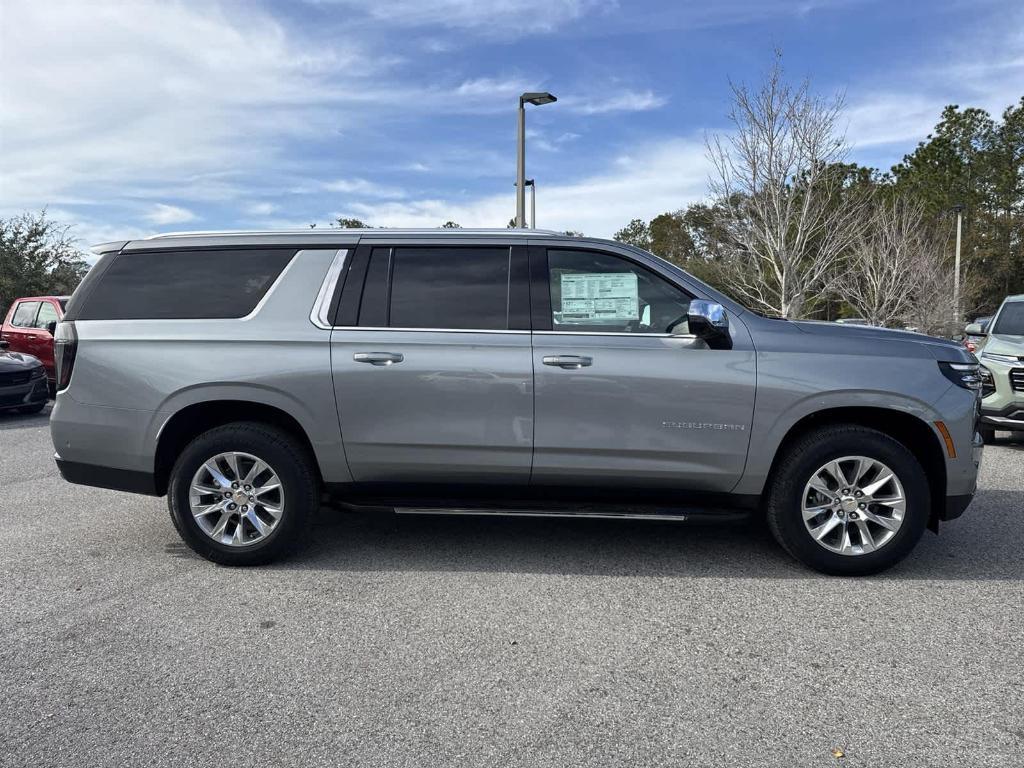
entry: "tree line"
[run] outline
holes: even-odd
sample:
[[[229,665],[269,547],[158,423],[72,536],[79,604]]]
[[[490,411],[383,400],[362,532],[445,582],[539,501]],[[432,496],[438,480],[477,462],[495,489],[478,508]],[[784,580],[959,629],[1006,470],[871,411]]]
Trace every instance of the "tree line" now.
[[[934,131],[888,172],[848,162],[849,148],[841,129],[843,99],[815,96],[807,82],[794,86],[786,83],[779,58],[768,76],[756,89],[732,84],[731,132],[708,138],[707,150],[713,169],[707,200],[645,220],[635,219],[614,234],[614,239],[652,251],[766,314],[789,318],[862,317],[877,325],[914,327],[933,333],[952,332],[963,317],[990,314],[1007,294],[1024,292],[1024,96],[995,119],[982,109],[946,106]],[[953,308],[955,208],[962,208],[963,222],[960,312]]]

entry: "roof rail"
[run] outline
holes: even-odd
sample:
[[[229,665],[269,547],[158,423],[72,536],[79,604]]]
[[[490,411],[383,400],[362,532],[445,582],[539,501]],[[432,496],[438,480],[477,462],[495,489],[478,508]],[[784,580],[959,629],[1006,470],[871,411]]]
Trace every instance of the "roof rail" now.
[[[150,236],[145,240],[168,239],[182,237],[204,237],[254,235],[299,235],[313,237],[336,237],[340,234],[390,234],[423,236],[442,233],[456,236],[463,234],[468,236],[484,234],[506,236],[528,236],[533,235],[558,236],[566,233],[552,230],[511,228],[358,228],[330,228],[326,229],[245,230],[199,231],[186,231],[163,233]]]

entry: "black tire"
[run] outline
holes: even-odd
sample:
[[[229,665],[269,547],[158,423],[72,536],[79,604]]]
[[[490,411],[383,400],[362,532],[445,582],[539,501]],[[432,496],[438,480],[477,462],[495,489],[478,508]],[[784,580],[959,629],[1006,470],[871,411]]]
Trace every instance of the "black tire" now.
[[[23,414],[36,414],[41,412],[47,404],[47,401],[44,401],[26,406],[21,407],[17,409],[18,413]]]
[[[995,443],[995,429],[982,427],[978,429],[984,445],[989,445]]]
[[[308,450],[290,434],[273,426],[252,422],[235,422],[212,429],[198,436],[181,453],[170,475],[168,490],[168,507],[173,524],[184,542],[199,555],[214,562],[229,566],[249,566],[266,564],[293,552],[304,542],[314,515],[319,506],[320,491],[318,477]],[[232,451],[250,453],[270,464],[280,479],[284,501],[284,511],[276,526],[262,541],[242,547],[229,546],[214,540],[201,529],[192,514],[189,504],[189,487],[195,474],[203,463],[217,454]]]
[[[877,573],[897,564],[914,548],[926,528],[930,514],[930,490],[926,474],[918,461],[903,444],[876,430],[854,425],[836,425],[819,429],[802,436],[780,456],[768,495],[766,515],[770,530],[784,549],[801,562],[816,570],[832,575],[855,576]],[[907,504],[902,524],[891,539],[873,552],[856,555],[842,555],[827,549],[814,540],[804,523],[801,508],[801,496],[806,485],[816,471],[830,461],[846,456],[863,456],[881,461],[894,472],[903,486]]]

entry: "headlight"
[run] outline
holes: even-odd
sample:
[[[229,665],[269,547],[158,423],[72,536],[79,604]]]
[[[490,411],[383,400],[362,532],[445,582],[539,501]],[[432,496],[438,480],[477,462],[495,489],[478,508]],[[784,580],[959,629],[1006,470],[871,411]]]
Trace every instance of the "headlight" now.
[[[980,365],[976,363],[963,363],[939,362],[938,364],[941,371],[945,377],[958,386],[971,390],[978,391],[982,388],[982,380],[979,373]]]
[[[996,387],[993,375],[985,366],[980,366],[979,375],[982,383],[981,390],[982,398],[987,397],[996,391]]]
[[[999,354],[987,352],[983,350],[980,357],[983,360],[1007,364],[1015,364],[1020,362],[1020,358],[1016,356],[1012,355]]]

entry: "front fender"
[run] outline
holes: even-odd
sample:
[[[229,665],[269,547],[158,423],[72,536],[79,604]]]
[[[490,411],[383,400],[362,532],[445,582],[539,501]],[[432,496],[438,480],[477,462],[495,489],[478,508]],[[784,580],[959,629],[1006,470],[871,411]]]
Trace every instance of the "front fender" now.
[[[792,429],[803,420],[814,414],[836,409],[855,408],[895,411],[915,417],[927,425],[936,438],[940,439],[933,425],[942,415],[925,399],[885,390],[844,389],[787,397],[769,392],[764,394],[759,386],[751,437],[751,449],[743,475],[733,492],[740,494],[760,494],[763,490],[779,448]]]

